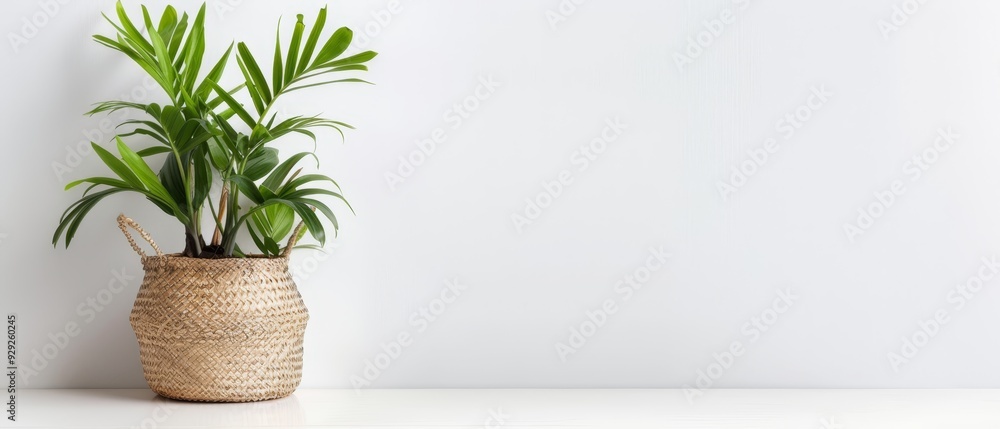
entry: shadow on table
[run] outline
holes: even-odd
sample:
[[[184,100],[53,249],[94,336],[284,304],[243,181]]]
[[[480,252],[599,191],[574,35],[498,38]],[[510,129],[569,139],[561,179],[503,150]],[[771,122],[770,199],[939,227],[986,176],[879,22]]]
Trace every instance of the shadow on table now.
[[[123,389],[121,390],[94,390],[93,395],[119,401],[128,401],[145,402],[149,404],[147,420],[151,423],[159,423],[168,422],[172,425],[183,426],[209,426],[242,427],[303,425],[305,421],[303,409],[295,394],[285,398],[258,402],[238,403],[209,403],[180,401],[159,396],[150,390],[142,389]]]

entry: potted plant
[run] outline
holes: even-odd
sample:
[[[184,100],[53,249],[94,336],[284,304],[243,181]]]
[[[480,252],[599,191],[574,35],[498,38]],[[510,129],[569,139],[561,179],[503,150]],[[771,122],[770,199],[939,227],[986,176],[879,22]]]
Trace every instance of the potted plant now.
[[[307,232],[322,245],[327,235],[321,216],[338,229],[337,217],[321,197],[347,203],[335,181],[321,174],[302,174],[299,164],[308,158],[318,161],[313,151],[282,155],[277,144],[287,135],[300,133],[316,141],[315,130],[351,128],[348,124],[315,116],[278,117],[274,112],[277,101],[289,93],[335,83],[366,82],[356,78],[329,79],[330,74],[367,71],[366,63],[377,55],[370,51],[344,57],[353,32],[345,26],[323,37],[328,10],[322,8],[309,31],[299,14],[287,43],[282,43],[280,21],[270,76],[265,75],[259,62],[245,43],[231,44],[210,68],[203,67],[207,44],[204,3],[192,20],[169,5],[155,21],[143,5],[141,32],[120,2],[116,6],[117,21],[105,16],[116,32],[112,37],[94,35],[96,42],[125,54],[157,82],[167,96],[164,102],[147,104],[119,101],[99,102],[89,115],[133,108],[142,117],[119,124],[122,132],[114,138],[115,153],[94,141],[91,146],[115,176],[86,178],[66,185],[67,190],[87,185],[82,197],[63,213],[53,237],[54,246],[61,240],[68,246],[85,217],[98,202],[121,192],[137,192],[183,226],[184,246],[180,253],[166,255],[134,221],[120,215],[118,224],[141,259],[145,275],[129,319],[139,344],[145,378],[154,392],[181,400],[232,402],[264,400],[288,396],[301,381],[303,336],[308,314],[288,270],[288,257],[297,240]],[[220,83],[233,56],[239,68],[241,84],[225,89]],[[156,254],[148,257],[131,237],[128,228],[135,229],[153,248]],[[236,238],[248,234],[257,249],[241,249]],[[211,238],[206,242],[202,221],[214,226]],[[212,189],[216,178],[222,185]]]

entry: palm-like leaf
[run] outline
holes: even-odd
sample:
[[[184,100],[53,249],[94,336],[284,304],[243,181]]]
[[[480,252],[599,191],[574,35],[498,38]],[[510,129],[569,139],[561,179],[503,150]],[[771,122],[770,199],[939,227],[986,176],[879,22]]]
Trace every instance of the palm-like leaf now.
[[[115,9],[116,20],[104,16],[116,31],[113,36],[94,35],[96,42],[123,53],[145,71],[163,90],[170,102],[164,105],[119,101],[99,102],[88,114],[110,113],[125,109],[143,113],[143,118],[126,120],[118,126],[122,131],[116,138],[117,156],[94,143],[94,150],[116,177],[92,177],[68,184],[67,189],[88,185],[81,198],[64,211],[53,239],[54,245],[63,236],[67,246],[87,213],[100,201],[119,192],[137,192],[186,226],[186,256],[202,256],[201,214],[217,171],[226,187],[218,211],[208,202],[223,242],[212,254],[243,255],[236,244],[236,235],[244,225],[256,245],[267,256],[279,255],[281,242],[291,233],[297,218],[302,220],[306,231],[322,244],[327,234],[316,212],[332,222],[335,234],[339,226],[332,209],[316,197],[329,197],[346,202],[337,183],[324,175],[291,173],[304,157],[315,156],[312,152],[297,153],[281,161],[277,149],[269,145],[289,134],[302,134],[317,143],[316,130],[329,127],[343,136],[343,128],[353,128],[345,123],[318,117],[297,116],[280,120],[270,112],[282,94],[334,83],[368,82],[355,78],[321,79],[330,73],[363,72],[376,53],[369,51],[342,58],[354,36],[350,29],[340,27],[321,43],[327,17],[327,8],[321,9],[308,35],[303,15],[298,15],[287,44],[282,44],[280,20],[269,76],[244,42],[231,44],[203,77],[201,73],[206,47],[204,3],[193,19],[169,5],[156,20],[143,5],[140,31],[119,0]],[[219,86],[231,56],[235,56],[244,81],[229,91]],[[141,138],[155,143],[151,146],[134,152],[121,138]],[[254,108],[250,112],[237,100],[239,92],[244,90]],[[146,159],[163,154],[158,172],[151,168]],[[240,203],[243,197],[251,204]]]
[[[288,235],[284,214],[294,213],[301,217],[311,235],[322,243],[325,239],[325,229],[321,223],[313,222],[312,210],[317,210],[333,223],[335,231],[339,226],[335,216],[327,205],[311,197],[319,195],[335,197],[346,202],[340,193],[320,188],[306,188],[307,184],[316,185],[328,182],[336,186],[332,179],[318,175],[307,175],[300,178],[288,177],[294,166],[309,153],[297,153],[277,166],[271,165],[273,158],[267,144],[293,133],[304,135],[316,142],[315,129],[331,128],[343,136],[343,128],[354,128],[343,122],[317,117],[298,116],[282,120],[275,124],[277,117],[268,113],[282,95],[298,90],[335,83],[368,82],[355,78],[324,80],[319,78],[331,73],[368,70],[364,64],[378,55],[369,51],[341,59],[353,39],[353,33],[347,27],[338,29],[319,46],[328,11],[323,7],[303,44],[306,28],[303,15],[298,15],[287,46],[282,46],[279,27],[275,45],[269,82],[257,59],[245,43],[237,43],[236,58],[244,79],[243,84],[257,119],[242,104],[216,84],[211,84],[217,95],[227,106],[251,131],[249,137],[238,133],[223,119],[215,119],[225,133],[210,147],[218,167],[226,154],[245,161],[235,161],[230,182],[236,196],[243,195],[256,205],[245,215],[227,222],[232,228],[250,220],[248,228],[255,243],[262,252],[269,255],[276,248],[273,244]],[[262,183],[257,185],[265,158],[272,171]],[[302,207],[311,207],[309,216],[301,213]],[[276,227],[275,222],[280,222],[282,227]],[[244,148],[239,142],[247,142]]]

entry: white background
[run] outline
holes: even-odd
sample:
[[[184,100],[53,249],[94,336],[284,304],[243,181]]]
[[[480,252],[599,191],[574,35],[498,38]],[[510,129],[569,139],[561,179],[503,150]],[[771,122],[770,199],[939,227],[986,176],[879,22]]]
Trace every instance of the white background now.
[[[354,375],[377,387],[678,387],[691,384],[735,341],[745,350],[712,382],[712,387],[999,387],[1000,296],[993,278],[960,309],[951,293],[1000,250],[999,102],[1000,72],[996,1],[932,1],[896,15],[898,30],[885,33],[878,23],[891,24],[898,1],[588,1],[571,8],[556,1],[416,1],[387,12],[388,1],[334,2],[328,26],[350,25],[379,55],[366,78],[378,84],[327,87],[285,100],[284,114],[323,114],[356,125],[342,145],[338,135],[323,134],[319,147],[324,172],[339,180],[358,215],[341,208],[341,235],[328,245],[329,258],[304,249],[292,258],[311,317],[306,340],[304,387],[351,387]],[[108,200],[91,213],[68,251],[48,244],[60,214],[80,193],[61,191],[69,181],[106,172],[95,155],[69,155],[104,119],[81,115],[95,102],[133,93],[144,103],[164,100],[142,86],[142,71],[128,59],[89,40],[92,33],[112,34],[99,13],[114,13],[112,0],[65,2],[50,18],[34,0],[0,4],[3,138],[0,160],[0,263],[4,311],[19,314],[22,364],[39,370],[21,382],[28,387],[144,387],[137,347],[127,319],[142,269],[113,222],[120,211],[138,220],[168,252],[182,247],[181,227],[138,196]],[[246,40],[260,58],[269,58],[278,16],[287,26],[301,12],[310,23],[323,2],[209,1],[209,58],[220,54],[231,40]],[[574,180],[520,232],[511,219],[565,169]],[[619,309],[564,362],[557,350],[608,299]],[[447,138],[403,182],[391,187],[385,177],[439,128]],[[643,267],[652,245],[673,254],[628,301],[615,283]],[[863,234],[849,237],[844,229],[898,179],[905,188]],[[451,278],[467,288],[422,333],[410,315],[433,302]],[[771,137],[778,146],[735,193],[723,197],[718,188]],[[808,101],[814,86],[834,94],[787,139],[776,123]],[[628,128],[582,171],[572,160],[616,118]],[[915,179],[908,161],[933,147],[938,129],[950,128],[961,136]],[[365,369],[401,331],[414,339],[377,377],[363,378]],[[757,338],[745,324],[767,312],[786,288],[798,298]],[[919,323],[940,311],[948,313],[923,347],[905,351],[903,337],[924,342]],[[688,42],[728,10],[736,17],[697,49]],[[458,127],[447,112],[463,101],[478,106]],[[79,306],[102,294],[112,301],[90,319]],[[484,78],[501,84],[486,100],[468,101]],[[134,278],[117,294],[102,292],[120,271]],[[78,323],[80,333],[54,351],[66,323]],[[904,352],[913,358],[894,367],[887,355]],[[691,48],[691,63],[679,69],[676,56]],[[174,4],[193,13],[199,3],[179,0]],[[45,22],[33,33],[23,19]],[[156,15],[166,2],[150,1]]]

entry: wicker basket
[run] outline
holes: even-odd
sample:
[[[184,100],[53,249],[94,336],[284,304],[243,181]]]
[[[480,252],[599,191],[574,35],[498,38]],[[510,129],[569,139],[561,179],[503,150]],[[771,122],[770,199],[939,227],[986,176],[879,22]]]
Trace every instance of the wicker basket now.
[[[214,259],[187,258],[176,255],[164,255],[146,233],[131,219],[119,215],[118,223],[133,249],[141,256],[144,277],[130,316],[130,321],[138,341],[145,379],[153,391],[165,397],[191,401],[220,402],[247,402],[280,398],[290,395],[301,382],[304,331],[308,318],[307,310],[288,270],[288,252],[293,246],[296,233],[280,258],[257,257]],[[146,256],[127,231],[130,226],[156,250],[156,256]]]

